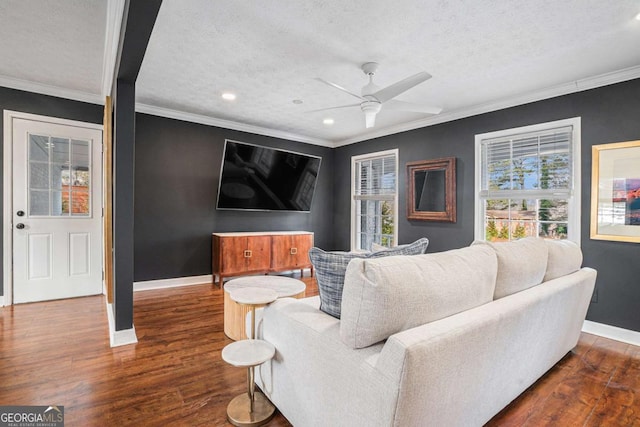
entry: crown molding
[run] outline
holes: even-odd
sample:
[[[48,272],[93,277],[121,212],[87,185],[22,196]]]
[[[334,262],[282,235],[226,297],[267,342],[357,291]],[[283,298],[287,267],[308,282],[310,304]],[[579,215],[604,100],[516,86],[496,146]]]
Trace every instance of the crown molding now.
[[[104,105],[104,98],[99,94],[95,94],[61,87],[28,81],[6,76],[0,76],[0,86],[15,89],[63,98],[95,104]]]
[[[578,80],[512,97],[473,106],[450,111],[434,116],[377,130],[351,138],[335,142],[332,146],[339,147],[376,138],[456,120],[529,103],[587,90],[635,79],[640,77],[640,65],[621,70]]]
[[[327,147],[334,148],[334,145],[328,141],[279,130],[258,126],[202,115],[174,110],[141,103],[136,103],[136,112],[144,113],[169,118],[190,122],[213,126],[273,137]]]
[[[102,85],[102,98],[111,95],[120,38],[121,28],[125,5],[125,0],[108,0],[107,7],[107,19],[105,31],[105,40],[103,58]]]

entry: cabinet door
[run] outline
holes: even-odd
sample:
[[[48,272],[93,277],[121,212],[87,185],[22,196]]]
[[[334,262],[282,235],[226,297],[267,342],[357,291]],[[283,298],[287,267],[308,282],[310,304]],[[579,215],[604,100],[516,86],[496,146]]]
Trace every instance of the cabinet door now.
[[[233,236],[221,238],[221,254],[222,274],[229,275],[254,271],[267,271],[270,266],[270,256],[269,252],[270,246],[270,236]]]
[[[247,250],[247,237],[225,237],[220,237],[220,274],[227,275],[245,271],[247,263],[245,256],[245,250]]]
[[[272,268],[277,269],[301,267],[310,265],[308,257],[308,252],[312,245],[312,235],[277,235],[272,237]]]
[[[304,267],[311,265],[308,255],[309,250],[313,247],[313,235],[311,234],[294,235],[294,247],[297,253],[294,257],[295,266]]]
[[[246,271],[265,271],[269,270],[271,263],[270,248],[271,240],[271,236],[248,236],[246,242],[246,249],[243,255],[245,262],[245,267]]]

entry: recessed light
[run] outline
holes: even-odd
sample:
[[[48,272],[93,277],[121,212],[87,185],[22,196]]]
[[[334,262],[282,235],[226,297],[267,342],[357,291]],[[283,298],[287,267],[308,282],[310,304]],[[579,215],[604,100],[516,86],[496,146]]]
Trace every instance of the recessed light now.
[[[334,123],[334,119],[330,118],[326,118],[323,120],[323,124],[328,125],[333,125]]]
[[[222,98],[229,101],[232,101],[236,99],[236,95],[232,93],[227,92],[222,94]]]
[[[640,21],[640,13],[638,13],[635,18]]]
[[[303,102],[302,100],[298,99],[294,99],[292,102],[295,104],[302,104]]]

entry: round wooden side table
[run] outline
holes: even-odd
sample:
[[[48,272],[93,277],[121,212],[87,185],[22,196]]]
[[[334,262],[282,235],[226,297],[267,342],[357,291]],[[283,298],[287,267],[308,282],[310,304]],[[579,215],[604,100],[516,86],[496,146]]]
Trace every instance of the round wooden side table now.
[[[236,426],[249,426],[253,427],[260,426],[268,422],[274,416],[275,408],[262,392],[255,390],[255,367],[273,358],[275,354],[275,346],[263,340],[255,339],[255,307],[271,303],[277,299],[278,295],[273,289],[245,287],[230,291],[230,298],[239,304],[250,307],[251,313],[251,334],[249,339],[234,342],[224,347],[222,351],[222,359],[233,366],[247,368],[247,392],[233,398],[227,408],[227,417],[230,423]]]

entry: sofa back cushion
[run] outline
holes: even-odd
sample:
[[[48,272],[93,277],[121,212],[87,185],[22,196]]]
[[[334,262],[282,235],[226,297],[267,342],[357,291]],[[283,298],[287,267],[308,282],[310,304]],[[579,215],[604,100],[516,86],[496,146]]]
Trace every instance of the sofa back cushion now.
[[[379,342],[398,332],[449,316],[492,301],[497,271],[497,259],[494,251],[489,246],[476,246],[439,253],[413,256],[396,256],[378,259],[353,259],[347,268],[342,301],[342,316],[340,324],[341,338],[345,344],[353,348],[363,348]]]
[[[547,269],[548,249],[544,239],[532,237],[508,242],[495,242],[475,241],[472,246],[488,246],[495,251],[498,261],[498,271],[494,295],[494,299],[501,298],[542,283]]]
[[[422,238],[410,244],[402,245],[391,248],[380,250],[372,253],[366,252],[326,252],[316,247],[312,248],[309,252],[309,258],[315,270],[319,294],[321,302],[320,309],[330,315],[337,318],[341,318],[341,307],[343,288],[345,277],[345,272],[350,261],[354,259],[371,258],[378,258],[396,255],[413,255],[422,254],[426,251],[429,241],[427,238]]]
[[[551,280],[574,272],[580,269],[582,264],[583,258],[580,247],[576,243],[566,240],[557,240],[545,239],[548,250],[548,259],[547,266],[543,281]]]

